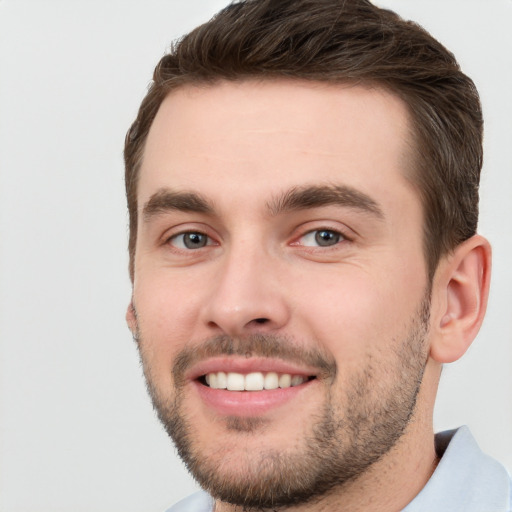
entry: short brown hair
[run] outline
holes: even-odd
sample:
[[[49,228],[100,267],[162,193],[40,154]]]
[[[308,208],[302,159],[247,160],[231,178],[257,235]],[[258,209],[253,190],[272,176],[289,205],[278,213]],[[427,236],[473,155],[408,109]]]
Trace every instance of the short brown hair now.
[[[440,257],[476,232],[478,216],[478,191],[482,158],[482,114],[478,94],[473,82],[461,70],[454,56],[419,25],[402,19],[394,12],[376,7],[369,0],[246,0],[230,4],[207,23],[197,28],[175,43],[157,65],[150,88],[140,107],[137,117],[127,134],[125,145],[125,180],[130,222],[130,273],[133,279],[137,223],[137,183],[148,132],[162,102],[169,92],[185,84],[210,84],[220,80],[269,79],[284,78],[336,83],[368,84],[384,88],[402,99],[408,107],[412,122],[414,158],[409,178],[421,197],[424,213],[424,247],[429,277],[433,276]]]

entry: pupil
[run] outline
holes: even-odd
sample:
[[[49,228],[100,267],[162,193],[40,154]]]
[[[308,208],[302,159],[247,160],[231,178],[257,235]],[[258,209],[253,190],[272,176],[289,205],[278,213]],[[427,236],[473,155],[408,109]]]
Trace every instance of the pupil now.
[[[339,242],[340,235],[336,233],[331,231],[324,230],[316,233],[315,237],[317,243],[321,246],[325,246],[334,245]]]
[[[193,248],[204,247],[206,243],[206,237],[203,235],[199,233],[189,233],[184,235],[184,245],[188,248]]]

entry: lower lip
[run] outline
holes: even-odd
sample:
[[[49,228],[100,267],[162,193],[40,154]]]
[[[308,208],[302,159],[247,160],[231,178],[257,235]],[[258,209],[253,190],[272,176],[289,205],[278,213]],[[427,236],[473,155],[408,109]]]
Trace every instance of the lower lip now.
[[[213,389],[197,381],[193,382],[203,403],[220,415],[251,417],[260,416],[276,408],[283,406],[314,385],[314,380],[303,383],[304,384],[288,388],[262,391],[232,391]]]

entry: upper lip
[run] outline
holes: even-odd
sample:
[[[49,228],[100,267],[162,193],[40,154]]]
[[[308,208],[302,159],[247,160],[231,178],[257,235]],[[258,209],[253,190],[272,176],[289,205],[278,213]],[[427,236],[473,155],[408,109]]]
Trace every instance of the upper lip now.
[[[195,380],[209,373],[224,372],[229,373],[229,372],[245,374],[256,372],[266,373],[271,372],[309,377],[318,375],[318,369],[298,365],[284,360],[271,358],[257,357],[252,357],[246,358],[238,356],[224,356],[207,359],[196,364],[185,373],[185,377],[190,380]]]

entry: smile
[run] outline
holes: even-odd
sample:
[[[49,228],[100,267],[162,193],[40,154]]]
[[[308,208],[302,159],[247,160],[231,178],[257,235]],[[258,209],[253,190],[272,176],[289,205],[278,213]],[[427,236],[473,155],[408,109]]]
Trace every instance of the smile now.
[[[226,372],[220,371],[218,372],[212,372],[205,375],[201,378],[201,382],[213,389],[233,391],[257,391],[283,389],[298,386],[315,377],[307,377],[300,375],[295,375],[288,373],[266,372],[253,372],[245,374],[234,372]]]
[[[217,416],[259,417],[286,405],[294,403],[299,395],[314,393],[323,379],[318,368],[274,358],[258,357],[220,356],[203,360],[192,366],[184,376],[185,380],[189,382],[203,405]]]

